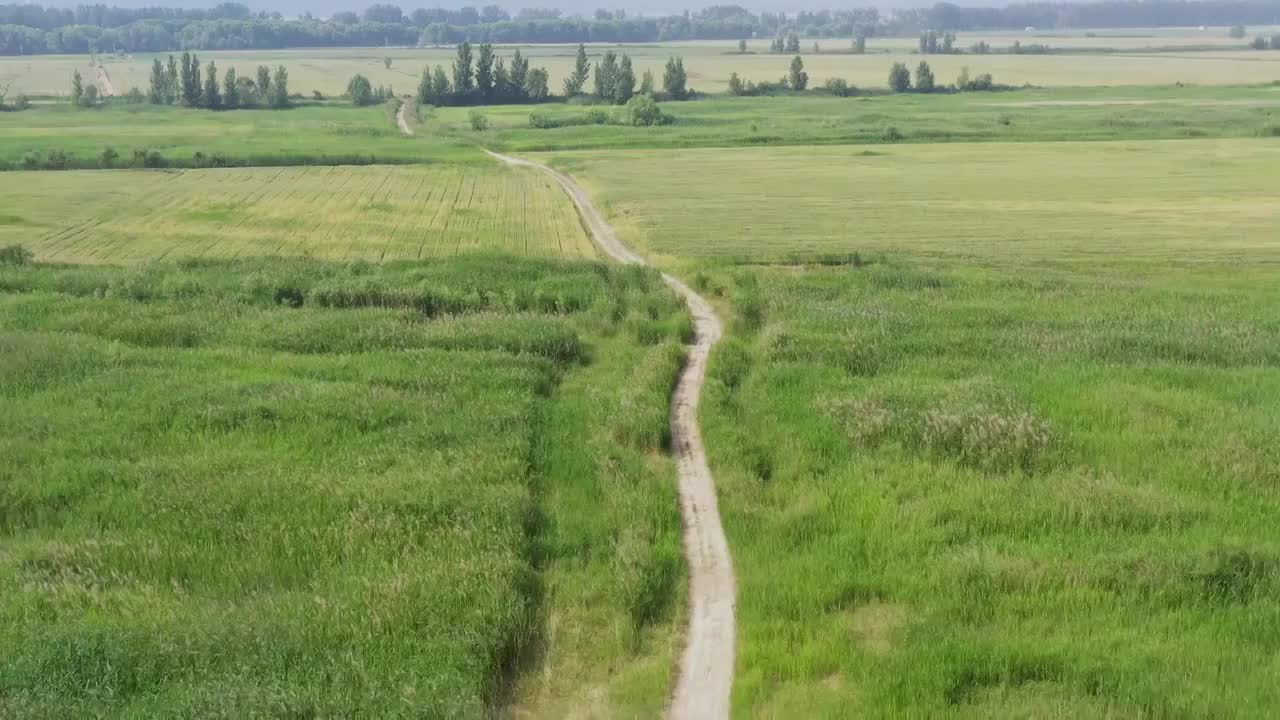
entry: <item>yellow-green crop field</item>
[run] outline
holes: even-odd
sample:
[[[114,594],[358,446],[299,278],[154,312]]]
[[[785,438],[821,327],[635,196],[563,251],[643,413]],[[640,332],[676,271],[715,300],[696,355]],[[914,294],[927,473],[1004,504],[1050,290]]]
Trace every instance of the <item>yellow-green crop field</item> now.
[[[164,258],[276,255],[375,261],[437,257],[472,250],[493,250],[532,256],[594,256],[594,249],[562,191],[533,171],[492,166],[453,166],[240,168],[173,171],[76,171],[60,173],[9,173],[0,177],[0,245],[23,244],[42,261],[134,263]]]
[[[1280,161],[1280,144],[1245,139],[1235,140],[1065,143],[982,143],[684,150],[678,153],[620,151],[549,154],[547,158],[580,176],[611,210],[624,240],[655,255],[775,260],[795,255],[868,251],[989,260],[994,258],[1104,260],[1109,264],[1140,258],[1185,262],[1280,258],[1280,204],[1275,201],[1275,169]]]

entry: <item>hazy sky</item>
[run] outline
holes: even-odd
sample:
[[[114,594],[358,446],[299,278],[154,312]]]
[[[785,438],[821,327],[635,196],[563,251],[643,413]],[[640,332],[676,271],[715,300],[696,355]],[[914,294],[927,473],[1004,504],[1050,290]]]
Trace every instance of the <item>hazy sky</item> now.
[[[867,7],[873,6],[886,10],[896,7],[929,7],[937,0],[879,0],[875,2],[845,2],[814,0],[792,0],[788,1],[758,0],[719,3],[711,2],[682,3],[677,0],[660,0],[650,3],[641,3],[634,0],[561,0],[557,2],[494,2],[490,0],[410,0],[406,1],[380,0],[398,5],[407,11],[421,7],[437,7],[456,8],[468,5],[479,7],[494,3],[513,13],[524,7],[558,7],[567,14],[590,14],[599,8],[624,9],[631,14],[651,16],[666,15],[716,4],[738,4],[755,11],[767,10],[778,11],[816,10],[824,8]],[[361,11],[375,0],[238,0],[254,10],[277,10],[292,17],[308,10],[317,16],[326,16],[341,10]],[[123,7],[165,7],[208,8],[221,0],[48,0],[40,4],[59,7],[68,7],[95,2]],[[968,6],[1005,6],[1008,0],[948,0],[954,4]]]

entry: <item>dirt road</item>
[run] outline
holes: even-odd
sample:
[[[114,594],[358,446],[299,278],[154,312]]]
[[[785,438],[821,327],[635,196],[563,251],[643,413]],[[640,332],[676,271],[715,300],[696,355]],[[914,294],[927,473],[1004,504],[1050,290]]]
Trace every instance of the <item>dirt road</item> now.
[[[109,75],[105,67],[101,65],[96,65],[96,85],[98,86],[100,94],[104,97],[114,97],[116,92]]]
[[[722,325],[708,302],[675,277],[663,273],[664,280],[685,299],[695,321],[695,337],[673,395],[671,417],[673,443],[678,461],[679,494],[684,531],[684,548],[690,575],[690,618],[677,683],[667,713],[678,720],[728,718],[734,666],[736,585],[726,540],[719,517],[714,482],[707,464],[697,421],[697,410],[711,346],[722,336]],[[626,247],[593,204],[587,192],[569,176],[539,164],[490,152],[494,158],[509,164],[535,168],[552,176],[572,198],[596,243],[609,255],[621,263],[646,264],[645,260]]]
[[[396,114],[397,122],[402,133],[407,136],[411,136],[415,133],[408,123],[406,113],[409,106],[412,101],[412,97],[407,95],[402,97],[402,100]]]

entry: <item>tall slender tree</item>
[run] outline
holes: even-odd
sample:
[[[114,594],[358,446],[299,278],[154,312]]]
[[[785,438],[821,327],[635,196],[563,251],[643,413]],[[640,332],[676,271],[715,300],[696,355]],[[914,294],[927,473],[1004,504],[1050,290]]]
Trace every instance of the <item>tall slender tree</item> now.
[[[432,75],[432,92],[436,99],[438,104],[444,104],[450,101],[453,91],[448,75],[444,67],[440,65],[437,65]]]
[[[528,99],[533,102],[542,102],[549,96],[548,74],[545,68],[534,68],[529,70],[526,76],[524,86],[524,91]]]
[[[513,55],[509,72],[509,81],[512,87],[522,94],[524,93],[525,83],[529,69],[528,59],[523,57],[518,48]]]
[[[807,88],[808,82],[808,75],[804,68],[804,64],[800,55],[796,55],[791,62],[787,78],[788,84],[792,90],[803,91]]]
[[[81,105],[83,101],[84,93],[82,78],[78,69],[73,71],[71,79],[71,85],[70,96],[73,105]]]
[[[432,92],[431,75],[431,70],[428,65],[423,69],[415,98],[419,105],[434,105],[438,104],[435,99]]]
[[[611,102],[615,91],[618,69],[618,57],[614,51],[610,50],[604,53],[600,62],[595,66],[594,87],[594,93],[598,99]]]
[[[566,78],[564,82],[564,92],[566,97],[572,97],[580,94],[590,74],[590,65],[584,45],[580,43],[577,52],[574,69]]]
[[[223,90],[223,106],[227,109],[237,109],[240,105],[238,81],[235,69],[233,67],[228,69],[224,77]]]
[[[921,61],[916,69],[915,84],[916,91],[926,93],[932,92],[935,88],[935,78],[927,62]]]
[[[674,56],[669,58],[664,71],[663,84],[666,95],[672,99],[681,100],[687,96],[687,75],[683,65],[682,57]]]
[[[651,70],[645,70],[642,77],[638,94],[650,96],[654,95],[655,85],[654,75]]]
[[[257,92],[264,102],[269,102],[270,89],[271,85],[271,71],[269,67],[264,65],[259,65],[256,70],[256,81],[255,83]]]
[[[206,74],[202,96],[203,106],[211,110],[219,110],[222,106],[221,95],[215,61],[210,61],[206,67]]]
[[[514,92],[510,80],[509,73],[507,69],[503,58],[499,57],[495,59],[493,67],[493,90],[492,95],[500,101],[510,101],[519,99],[518,94]]]
[[[170,54],[167,59],[165,71],[165,103],[171,105],[178,101],[180,90],[180,82],[177,64],[174,56]]]
[[[198,58],[193,54],[184,51],[182,61],[181,96],[183,104],[189,107],[197,107],[201,104],[202,92]]]
[[[288,74],[287,69],[282,65],[278,65],[271,82],[270,91],[270,106],[276,109],[283,109],[289,106]]]
[[[475,80],[477,88],[482,99],[487,102],[492,99],[495,89],[494,64],[495,60],[492,45],[488,43],[482,43],[479,47],[478,55],[475,65]]]
[[[456,94],[464,97],[471,94],[474,88],[474,77],[472,48],[469,42],[464,41],[457,46],[457,56],[453,65],[453,87]]]
[[[628,55],[623,53],[615,80],[612,99],[615,104],[625,104],[635,95],[636,78],[631,60]]]
[[[166,102],[167,92],[166,88],[167,78],[164,67],[158,57],[153,60],[153,62],[148,93],[148,101],[152,104],[163,104]]]

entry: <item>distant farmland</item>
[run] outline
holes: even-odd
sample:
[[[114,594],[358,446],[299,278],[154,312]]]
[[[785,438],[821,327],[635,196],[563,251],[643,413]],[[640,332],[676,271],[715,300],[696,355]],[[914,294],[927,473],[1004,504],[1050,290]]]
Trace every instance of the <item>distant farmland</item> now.
[[[1247,50],[1245,40],[1228,38],[1224,28],[1210,33],[1187,29],[1169,29],[1127,37],[1041,36],[1028,33],[959,33],[956,44],[964,49],[981,40],[998,52],[988,55],[935,55],[928,58],[940,77],[953,78],[964,65],[974,72],[991,72],[1002,82],[1058,87],[1099,85],[1236,84],[1268,82],[1276,78],[1280,55]],[[301,48],[285,50],[200,51],[199,57],[224,69],[233,67],[242,75],[251,74],[256,65],[287,65],[293,86],[298,92],[334,95],[342,92],[349,76],[363,73],[376,85],[390,85],[399,92],[412,92],[424,66],[448,66],[455,59],[453,46],[412,48]],[[734,41],[703,41],[623,45],[635,61],[638,74],[650,69],[660,78],[665,60],[674,53],[685,57],[691,87],[704,92],[721,92],[732,71],[752,81],[775,80],[785,72],[790,56],[767,52],[771,37],[749,41],[747,54],[739,54]],[[860,87],[883,86],[892,62],[918,62],[916,36],[869,39],[866,55],[849,54],[849,38],[806,39],[801,48],[811,78],[819,84],[829,77],[841,77]],[[48,55],[0,58],[0,75],[18,78],[11,90],[36,95],[66,95],[71,70],[88,68],[88,55]],[[551,87],[558,90],[573,65],[574,45],[519,45],[534,66],[548,69]],[[135,85],[145,89],[154,54],[100,57],[120,93]],[[1024,44],[1045,44],[1061,53],[1049,54],[1007,54],[1014,41]],[[588,46],[593,60],[597,59],[609,46],[602,43]],[[499,52],[509,56],[515,45],[502,45]],[[1262,27],[1250,29],[1251,34],[1272,32]],[[812,52],[815,40],[821,52]]]
[[[1278,148],[1251,140],[1096,143],[964,143],[861,147],[693,149],[674,154],[648,151],[562,153],[551,156],[562,167],[579,173],[615,214],[615,224],[626,242],[664,256],[765,260],[857,251],[911,252],[930,256],[1035,260],[1117,261],[1135,257],[1206,261],[1276,258],[1278,218],[1269,176],[1274,170]]]
[[[371,260],[416,259],[449,255],[468,250],[498,250],[534,256],[594,256],[594,251],[567,200],[547,180],[530,172],[489,166],[443,167],[314,167],[199,170],[164,172],[85,172],[8,174],[0,178],[0,244],[23,243],[43,261],[133,263],[162,258],[276,255]]]

